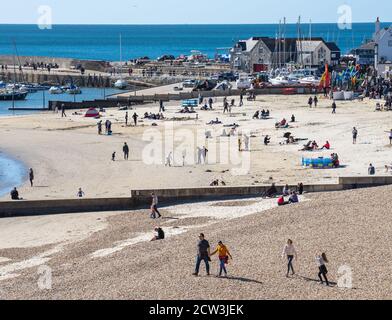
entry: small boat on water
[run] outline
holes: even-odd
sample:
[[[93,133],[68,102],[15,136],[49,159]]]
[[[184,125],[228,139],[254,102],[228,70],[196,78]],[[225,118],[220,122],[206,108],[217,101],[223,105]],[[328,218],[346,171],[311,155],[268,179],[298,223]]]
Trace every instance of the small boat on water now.
[[[0,90],[0,101],[4,101],[21,100],[25,100],[27,96],[28,92],[27,91],[15,90],[11,90],[3,89],[5,90]]]
[[[115,88],[122,90],[126,89],[128,86],[128,82],[122,79],[120,79],[116,81],[114,85]]]
[[[77,94],[81,94],[82,92],[80,88],[78,86],[74,85],[71,85],[67,86],[60,88],[68,94],[76,95]]]
[[[57,86],[54,86],[50,88],[49,91],[50,94],[60,94],[64,93],[63,89],[62,88]]]

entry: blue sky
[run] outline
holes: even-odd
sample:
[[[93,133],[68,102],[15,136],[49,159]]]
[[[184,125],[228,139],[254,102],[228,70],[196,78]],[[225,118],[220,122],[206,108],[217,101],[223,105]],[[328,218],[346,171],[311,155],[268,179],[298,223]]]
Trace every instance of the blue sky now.
[[[368,0],[282,0],[224,0],[220,1],[208,0],[111,0],[107,1],[97,0],[29,0],[7,1],[3,0],[1,6],[1,11],[9,14],[0,14],[0,23],[27,23],[36,24],[39,18],[38,7],[44,5],[52,7],[53,24],[202,24],[217,23],[221,24],[264,23],[276,23],[285,15],[289,23],[295,23],[299,15],[303,16],[303,21],[308,22],[310,18],[314,22],[337,22],[339,17],[338,10],[339,6],[348,5],[352,8],[353,22],[367,22],[374,21],[376,17],[380,16],[382,21],[392,22],[392,0],[377,0],[372,3]]]

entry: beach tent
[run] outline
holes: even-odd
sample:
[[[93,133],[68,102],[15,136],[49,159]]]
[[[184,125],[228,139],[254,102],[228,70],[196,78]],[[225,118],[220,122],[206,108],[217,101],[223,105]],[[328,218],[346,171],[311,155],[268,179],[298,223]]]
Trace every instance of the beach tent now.
[[[93,108],[89,108],[85,115],[85,117],[94,118],[96,118],[100,116],[100,115],[97,109]]]

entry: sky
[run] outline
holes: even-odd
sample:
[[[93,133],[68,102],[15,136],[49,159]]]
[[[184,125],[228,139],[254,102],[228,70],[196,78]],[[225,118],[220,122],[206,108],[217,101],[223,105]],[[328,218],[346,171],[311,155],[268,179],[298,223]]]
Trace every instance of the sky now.
[[[309,22],[310,18],[314,23],[334,23],[350,15],[346,8],[351,8],[353,22],[373,22],[378,15],[385,22],[392,22],[392,0],[376,0],[373,6],[369,0],[274,0],[199,0],[195,1],[189,0],[111,0],[107,1],[97,0],[20,0],[16,1],[2,1],[1,9],[0,24],[35,24],[49,17],[47,7],[51,10],[52,24],[251,24],[278,23],[281,18],[286,17],[288,23],[295,23],[301,14],[303,22]],[[339,8],[344,11],[338,13]]]

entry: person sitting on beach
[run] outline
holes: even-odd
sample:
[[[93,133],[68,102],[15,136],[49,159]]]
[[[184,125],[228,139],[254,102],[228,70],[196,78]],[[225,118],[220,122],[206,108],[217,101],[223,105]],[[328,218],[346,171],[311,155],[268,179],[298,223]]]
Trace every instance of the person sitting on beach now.
[[[319,150],[325,150],[323,149],[330,150],[331,146],[329,142],[330,141],[326,141],[325,145]]]
[[[209,185],[212,186],[219,186],[219,180],[217,180],[219,179],[215,180]]]
[[[299,203],[299,199],[297,194],[294,190],[294,192],[292,192],[290,197],[289,199],[289,203],[292,204]]]
[[[19,197],[19,193],[16,187],[10,192],[11,199],[14,200],[22,200]]]
[[[290,188],[289,188],[288,184],[286,184],[283,189],[282,194],[285,196],[289,196],[290,192]]]
[[[340,162],[338,154],[334,153],[332,155],[331,153],[331,158],[333,166],[336,168],[338,168],[340,166]]]
[[[370,163],[368,170],[368,174],[370,175],[374,175],[376,174],[376,170],[374,166],[371,164]]]
[[[260,113],[259,111],[256,111],[252,119],[254,120],[255,119],[259,119]]]
[[[319,148],[319,147],[316,141],[314,140],[311,145],[313,151],[314,150],[318,150]]]
[[[270,188],[269,187],[263,195],[264,197],[271,198],[275,197],[278,192],[276,188],[275,183],[273,183]]]
[[[378,103],[377,102],[375,111],[382,111],[382,108],[380,103]]]
[[[312,141],[309,141],[305,146],[304,144],[304,148],[299,151],[310,151],[314,150],[312,148]]]
[[[265,114],[265,117],[269,117],[270,116],[270,112],[268,108]]]
[[[293,123],[296,122],[296,118],[294,114],[293,114],[291,118],[291,122]]]
[[[264,108],[261,112],[261,117],[264,118],[266,117],[266,112]]]
[[[283,195],[279,197],[277,202],[279,207],[280,206],[288,205],[290,203],[287,201],[285,201],[285,197]]]
[[[267,135],[264,139],[264,145],[268,146],[270,144],[271,140],[271,138]]]
[[[201,106],[201,110],[205,111],[209,110],[209,108],[207,104],[207,102],[202,108]]]
[[[155,241],[164,240],[165,238],[165,234],[162,228],[158,227],[155,227],[154,232],[155,230],[155,234],[152,240],[150,241]]]
[[[213,125],[222,124],[222,123],[217,117],[216,120],[212,120],[208,123],[206,124],[209,125]]]

